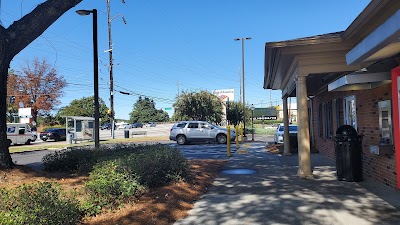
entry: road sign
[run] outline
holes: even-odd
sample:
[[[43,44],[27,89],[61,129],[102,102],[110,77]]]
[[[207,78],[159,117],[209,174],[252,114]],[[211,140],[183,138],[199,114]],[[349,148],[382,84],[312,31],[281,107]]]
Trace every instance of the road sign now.
[[[169,108],[164,108],[164,110],[172,110],[172,107],[167,107]]]

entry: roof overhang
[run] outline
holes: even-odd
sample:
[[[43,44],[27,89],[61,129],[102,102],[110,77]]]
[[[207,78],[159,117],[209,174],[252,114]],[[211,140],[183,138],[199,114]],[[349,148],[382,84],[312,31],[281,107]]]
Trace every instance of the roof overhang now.
[[[400,33],[400,10],[399,10],[384,22],[365,38],[346,54],[346,60],[348,65],[361,64],[359,63],[375,61],[390,57],[400,52],[400,45],[399,41]]]
[[[380,86],[386,84],[391,83],[391,73],[389,72],[372,73],[364,72],[356,72],[351,74],[346,75],[328,84],[328,91],[342,91],[357,90],[361,90],[372,89]]]
[[[341,36],[342,32],[333,33],[285,41],[266,43],[265,50],[265,62],[264,89],[282,90],[282,95],[291,96],[295,96],[295,78],[299,76],[307,76],[311,74],[337,73],[341,75],[345,72],[347,74],[360,69],[360,65],[352,66],[347,66],[345,55],[353,46],[352,44],[341,40]],[[325,86],[329,83],[324,83]],[[313,90],[313,93],[317,91]],[[311,92],[307,94],[313,94]]]

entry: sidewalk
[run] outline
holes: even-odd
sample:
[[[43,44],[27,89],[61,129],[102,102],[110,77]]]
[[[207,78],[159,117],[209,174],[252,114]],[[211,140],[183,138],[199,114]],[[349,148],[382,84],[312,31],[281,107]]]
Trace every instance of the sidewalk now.
[[[235,153],[223,169],[236,169],[243,168],[257,170],[256,174],[244,174],[236,175],[220,174],[206,194],[200,200],[196,202],[193,209],[189,212],[189,216],[176,222],[175,225],[194,224],[210,225],[231,224],[313,224],[338,224],[349,225],[354,224],[358,225],[371,224],[400,224],[400,192],[388,188],[382,185],[372,182],[362,182],[358,183],[337,181],[335,177],[335,161],[315,153],[311,157],[314,179],[310,180],[301,179],[296,175],[298,155],[288,156],[283,156],[266,152],[265,147],[265,142],[247,142],[239,149],[242,154]]]

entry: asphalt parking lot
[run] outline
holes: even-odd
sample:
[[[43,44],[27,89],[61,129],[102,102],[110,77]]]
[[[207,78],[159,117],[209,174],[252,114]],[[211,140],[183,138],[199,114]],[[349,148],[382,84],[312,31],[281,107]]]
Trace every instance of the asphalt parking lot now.
[[[223,144],[214,144],[200,143],[184,145],[179,145],[175,143],[173,144],[168,144],[171,146],[175,147],[181,151],[184,156],[188,159],[228,159],[227,152],[227,145]],[[236,151],[235,145],[232,143],[231,151],[231,155],[233,155]]]

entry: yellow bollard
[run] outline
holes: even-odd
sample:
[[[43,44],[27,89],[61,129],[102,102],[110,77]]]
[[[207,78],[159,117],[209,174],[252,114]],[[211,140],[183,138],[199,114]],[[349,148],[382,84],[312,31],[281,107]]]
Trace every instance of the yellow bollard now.
[[[239,132],[238,127],[238,125],[235,126],[236,138],[235,137],[236,145],[236,149],[240,148],[239,147],[238,138],[239,140],[239,135],[238,130]]]
[[[243,124],[240,129],[241,135],[241,141],[243,145],[244,142],[244,129]]]
[[[228,157],[231,157],[231,147],[230,143],[231,145],[230,138],[230,127],[228,124],[227,129],[227,153]]]
[[[239,123],[238,128],[239,129],[238,134],[240,138],[239,142],[241,142],[241,137],[242,139],[241,132],[241,123]]]

